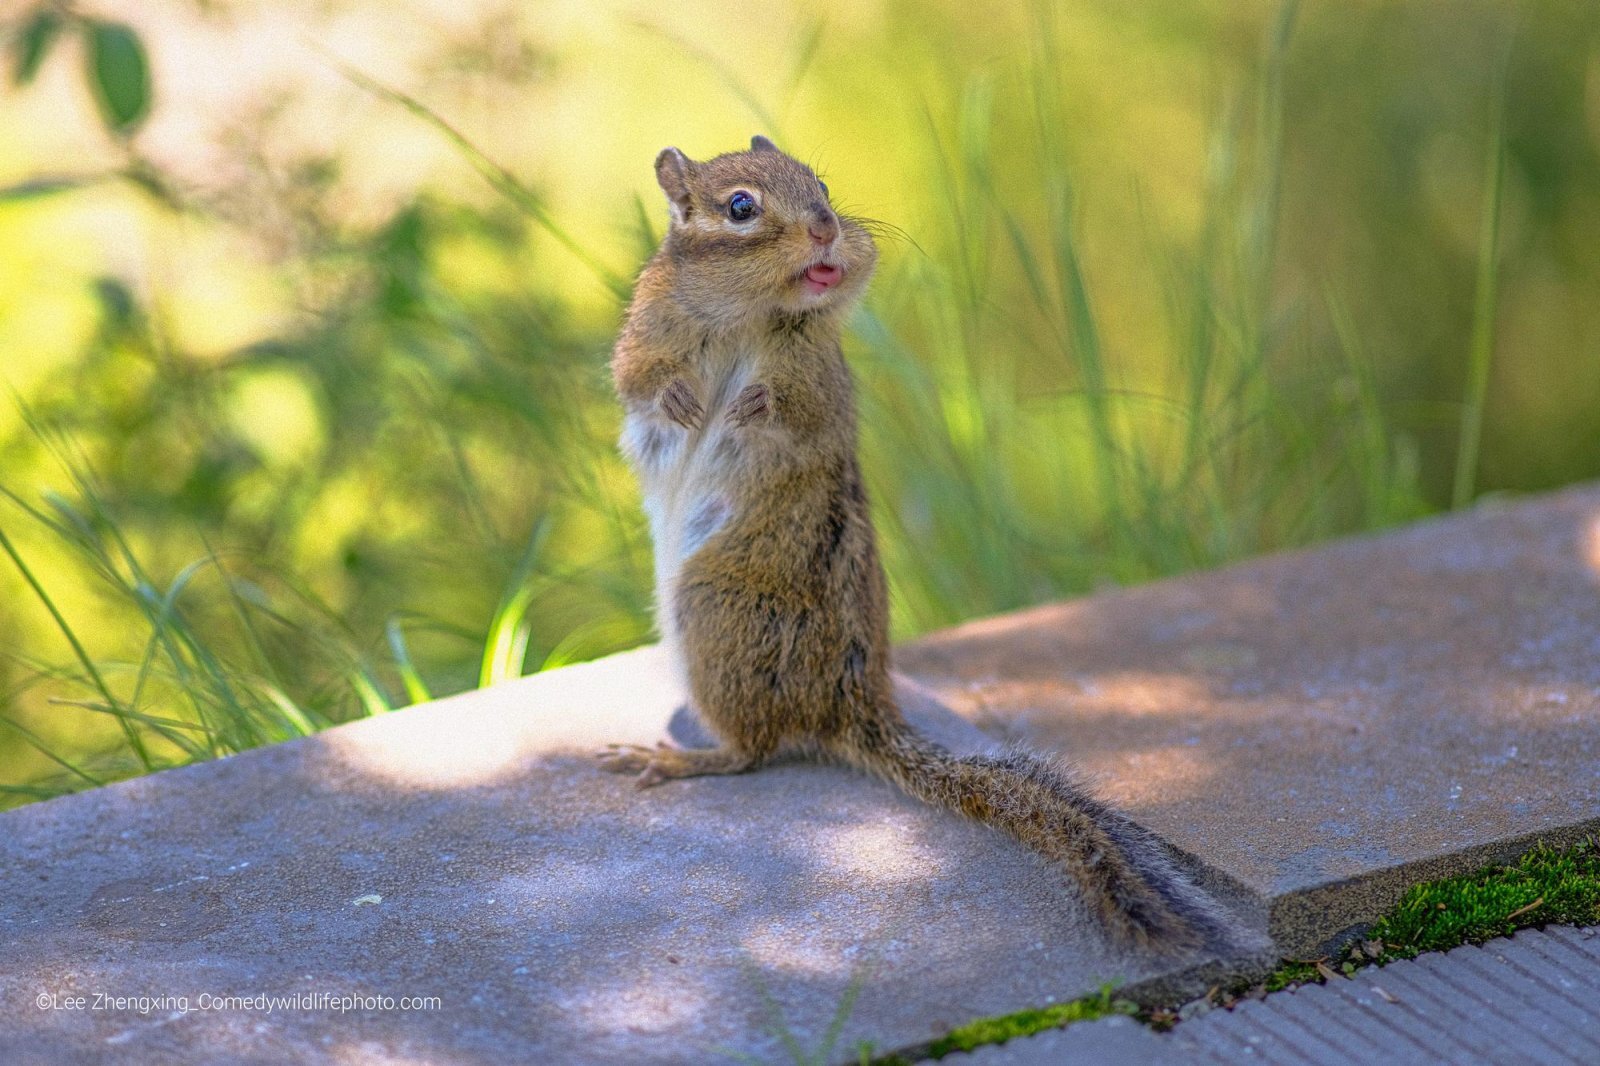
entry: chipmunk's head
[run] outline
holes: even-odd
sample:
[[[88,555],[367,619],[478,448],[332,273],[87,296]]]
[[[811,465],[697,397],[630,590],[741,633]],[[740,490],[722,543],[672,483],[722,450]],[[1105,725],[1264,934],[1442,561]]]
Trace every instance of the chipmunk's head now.
[[[698,315],[723,322],[778,313],[836,313],[848,308],[863,290],[877,258],[872,236],[857,221],[837,213],[830,204],[829,191],[810,168],[781,151],[765,137],[756,136],[747,151],[726,154],[695,163],[674,147],[663,150],[654,164],[658,180],[668,199],[672,218],[664,249],[675,266],[675,296]]]

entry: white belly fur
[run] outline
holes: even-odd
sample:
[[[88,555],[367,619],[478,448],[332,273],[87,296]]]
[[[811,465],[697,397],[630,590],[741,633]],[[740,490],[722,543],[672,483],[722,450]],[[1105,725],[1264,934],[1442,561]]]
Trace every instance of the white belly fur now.
[[[730,426],[722,415],[729,402],[749,383],[750,374],[742,362],[735,362],[705,396],[706,425],[693,433],[655,412],[627,414],[620,443],[639,477],[654,549],[656,621],[661,640],[677,669],[682,669],[679,636],[674,621],[675,588],[682,567],[732,516],[732,496],[726,489],[728,448],[719,453],[718,445],[739,428]]]

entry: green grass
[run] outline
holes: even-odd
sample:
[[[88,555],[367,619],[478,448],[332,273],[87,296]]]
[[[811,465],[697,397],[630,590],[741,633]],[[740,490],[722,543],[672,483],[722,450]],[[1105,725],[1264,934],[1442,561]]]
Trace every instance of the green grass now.
[[[1506,150],[1504,140],[1506,80],[1512,34],[1506,34],[1507,46],[1496,66],[1491,97],[1491,120],[1487,144],[1466,395],[1463,403],[1451,504],[1463,507],[1474,497],[1478,473],[1486,402],[1491,372],[1498,293],[1499,252]]]
[[[351,718],[375,715],[434,697],[412,658],[403,618],[389,619],[383,646],[365,646],[311,591],[280,579],[272,590],[238,574],[211,548],[166,580],[158,579],[110,508],[105,489],[71,441],[58,439],[24,407],[22,414],[72,485],[72,497],[49,491],[38,505],[0,483],[0,501],[12,509],[12,528],[64,553],[88,583],[99,609],[86,621],[69,619],[2,522],[0,548],[72,654],[60,664],[11,652],[28,676],[6,703],[36,687],[49,689],[49,707],[113,723],[117,732],[93,748],[77,752],[52,743],[12,716],[0,716],[0,725],[48,759],[57,770],[24,783],[0,783],[0,805],[45,798],[143,773],[218,757],[309,734]],[[531,627],[528,612],[539,586],[536,575],[547,528],[537,524],[487,623],[480,660],[479,684],[492,684],[527,673]],[[90,650],[105,616],[116,617],[136,639],[127,658],[96,657]],[[582,657],[587,631],[579,629],[549,650],[535,668],[551,668]]]
[[[0,784],[0,798],[35,799],[310,734],[333,720],[289,697],[274,658],[265,651],[269,628],[293,627],[303,634],[316,633],[309,618],[289,620],[258,587],[233,579],[214,551],[190,563],[166,581],[157,580],[107,509],[103,492],[68,442],[55,441],[35,422],[34,430],[53,452],[72,481],[75,499],[49,492],[39,506],[0,485],[0,496],[88,574],[106,609],[119,611],[141,635],[136,654],[128,659],[98,659],[87,648],[93,638],[65,615],[5,528],[0,525],[0,547],[73,653],[66,664],[21,659],[30,672],[26,685],[49,685],[53,708],[83,712],[115,723],[121,743],[86,753],[62,751],[13,718],[0,716],[0,722],[55,764],[59,773],[24,784]],[[391,709],[373,681],[368,667],[340,640],[325,634],[318,639],[331,668],[366,714]],[[204,619],[187,609],[200,585],[212,583],[212,609]],[[218,637],[223,630],[232,638],[231,647]]]
[[[222,356],[187,353],[158,306],[113,277],[93,283],[96,318],[78,359],[30,387],[22,428],[0,440],[0,545],[19,596],[0,616],[0,803],[33,799],[303,734],[342,721],[636,645],[650,637],[650,552],[635,489],[615,450],[618,414],[604,365],[628,278],[659,233],[659,206],[618,200],[592,212],[631,235],[630,259],[610,259],[586,246],[584,220],[557,218],[533,183],[493,159],[424,101],[348,70],[351,80],[461,155],[485,189],[420,192],[389,215],[363,224],[328,216],[337,167],[311,162],[289,174],[306,243],[282,271],[325,301],[268,337]],[[940,206],[911,239],[881,222],[881,271],[845,339],[860,385],[862,455],[901,639],[977,616],[1401,523],[1448,504],[1469,502],[1493,446],[1490,385],[1500,327],[1501,192],[1515,183],[1513,82],[1493,81],[1488,137],[1476,112],[1467,143],[1486,144],[1474,275],[1427,308],[1459,326],[1448,414],[1405,393],[1407,367],[1434,357],[1378,318],[1370,284],[1309,265],[1289,207],[1316,197],[1296,159],[1297,70],[1313,57],[1297,44],[1315,10],[1284,3],[1258,19],[1256,49],[1203,110],[1205,155],[1183,237],[1157,207],[1119,212],[1108,247],[1098,156],[1085,148],[1065,14],[1038,2],[1013,56],[941,76],[921,99],[921,123],[896,141]],[[262,385],[299,397],[312,427],[300,452],[278,456],[238,409]],[[199,229],[235,226],[169,182],[144,205]],[[610,303],[596,316],[548,280],[555,264],[580,275]],[[785,113],[705,51],[716,77],[758,117]],[[820,22],[801,35],[791,95],[830,46]],[[0,205],[18,213],[80,194],[71,184]],[[1429,233],[1417,233],[1433,286],[1441,259]],[[1381,212],[1356,221],[1381,235]]]

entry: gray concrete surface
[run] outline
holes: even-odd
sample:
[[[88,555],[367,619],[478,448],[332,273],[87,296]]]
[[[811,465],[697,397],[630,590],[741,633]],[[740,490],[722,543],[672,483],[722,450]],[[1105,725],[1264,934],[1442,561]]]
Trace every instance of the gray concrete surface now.
[[[636,792],[627,779],[597,773],[590,754],[605,743],[696,739],[658,652],[648,649],[332,730],[317,737],[0,814],[0,1062],[633,1062],[782,1061],[817,1052],[838,1005],[857,996],[833,1057],[868,1039],[881,1051],[912,1046],[971,1019],[1077,997],[1107,982],[1192,984],[1239,961],[1204,955],[1171,966],[1113,951],[1050,869],[1006,838],[911,802],[889,787],[839,769],[795,765]],[[907,647],[901,661],[933,687],[904,689],[917,721],[958,748],[1015,736],[1070,755],[1137,819],[1184,850],[1212,884],[1234,887],[1242,921],[1273,926],[1285,953],[1299,954],[1378,914],[1410,883],[1512,855],[1537,836],[1560,842],[1600,826],[1600,488],[1592,487],[1315,551],[973,624]],[[210,1010],[201,996],[299,996],[269,1013],[259,1001]],[[334,1010],[351,995],[391,997],[393,1009]],[[439,997],[435,1009],[399,1009],[406,997]],[[136,998],[95,1009],[96,994]]]
[[[1552,927],[1546,930],[1525,930],[1509,938],[1359,971],[1354,977],[1282,992],[1226,1010],[1213,1010],[1160,1035],[1127,1018],[1101,1019],[939,1060],[946,1066],[1195,1066],[1231,1066],[1246,1061],[1271,1066],[1346,1066],[1360,1062],[1402,1066],[1587,1066],[1600,1061],[1600,928]]]
[[[1330,934],[1374,919],[1410,885],[1511,857],[1536,837],[1559,842],[1600,830],[1600,486],[1590,486],[1203,574],[979,621],[928,637],[901,650],[898,663],[985,730],[1065,753],[1102,781],[1105,794],[1153,830],[1273,901],[1273,931],[1286,954],[1314,954]]]
[[[839,1003],[858,995],[834,1056],[847,1059],[861,1039],[883,1048],[926,1041],[971,1018],[1173,970],[1111,949],[1045,864],[995,833],[924,807],[859,774],[816,766],[777,767],[749,776],[676,782],[640,793],[628,779],[596,771],[590,754],[607,741],[651,743],[671,733],[694,741],[661,657],[653,648],[334,730],[313,738],[21,809],[0,817],[0,1064],[118,1061],[560,1063],[790,1061],[786,1043],[815,1054]],[[203,996],[388,995],[398,1008],[341,1012],[302,998],[293,1007],[207,1009]],[[919,723],[959,748],[984,746],[981,733],[911,692]],[[404,997],[440,997],[437,1010],[398,1010]],[[97,994],[158,1000],[96,1009]]]

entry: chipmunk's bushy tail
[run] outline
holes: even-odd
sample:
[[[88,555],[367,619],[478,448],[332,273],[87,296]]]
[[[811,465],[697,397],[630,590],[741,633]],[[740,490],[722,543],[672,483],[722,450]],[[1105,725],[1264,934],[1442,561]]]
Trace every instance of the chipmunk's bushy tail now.
[[[1055,864],[1073,880],[1108,930],[1121,941],[1166,954],[1180,954],[1200,947],[1213,935],[1228,936],[1230,923],[1221,908],[1188,879],[1152,836],[1094,797],[1065,770],[1030,752],[1011,751],[999,756],[958,756],[915,732],[898,717],[854,726],[837,746],[837,754],[846,761],[893,782],[918,799],[970,817],[1008,833]]]

